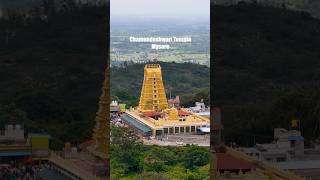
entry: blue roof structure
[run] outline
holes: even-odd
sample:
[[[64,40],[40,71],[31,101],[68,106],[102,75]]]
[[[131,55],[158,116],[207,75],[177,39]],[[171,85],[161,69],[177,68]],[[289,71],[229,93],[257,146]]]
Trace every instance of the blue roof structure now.
[[[301,136],[289,136],[288,139],[290,141],[302,141],[305,139]]]
[[[30,156],[32,155],[31,151],[0,151],[0,157],[10,157],[25,156]]]
[[[139,122],[139,121],[132,117],[126,114],[125,113],[122,117],[122,119],[129,123],[138,129],[144,132],[144,133],[151,132],[152,130],[151,128],[146,125]]]
[[[29,132],[28,137],[45,137],[50,139],[52,137],[48,134],[44,133],[30,133]]]
[[[41,179],[52,180],[58,180],[56,179],[63,180],[67,180],[71,179],[61,174],[55,170],[51,169],[45,169],[41,171],[38,174],[38,175]]]

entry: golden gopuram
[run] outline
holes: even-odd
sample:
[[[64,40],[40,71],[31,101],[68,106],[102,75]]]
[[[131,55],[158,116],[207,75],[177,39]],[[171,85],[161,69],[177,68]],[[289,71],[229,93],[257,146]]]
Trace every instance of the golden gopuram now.
[[[139,104],[137,107],[128,109],[122,117],[128,124],[137,130],[141,132],[146,136],[156,136],[168,134],[178,134],[183,133],[196,134],[198,128],[210,126],[210,122],[209,118],[204,117],[192,112],[189,108],[169,107],[165,91],[164,83],[162,77],[162,73],[160,64],[146,64],[144,70],[144,77],[141,92]]]
[[[165,109],[168,108],[168,104],[162,79],[161,68],[159,64],[147,64],[144,69],[144,77],[143,84],[141,92],[140,100],[138,109],[142,112],[153,111],[160,111]]]

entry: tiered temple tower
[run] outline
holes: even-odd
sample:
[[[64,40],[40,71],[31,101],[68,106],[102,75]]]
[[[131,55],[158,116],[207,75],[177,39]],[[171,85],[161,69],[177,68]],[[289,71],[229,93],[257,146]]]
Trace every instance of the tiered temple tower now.
[[[96,115],[96,126],[94,130],[93,138],[95,142],[95,146],[93,152],[95,155],[102,159],[108,159],[109,141],[109,117],[110,119],[109,112],[110,108],[109,99],[109,91],[108,74],[109,68],[107,68],[105,72],[105,79],[103,83],[102,92],[99,103],[99,109]]]
[[[164,85],[162,80],[162,76],[160,64],[146,64],[144,70],[144,78],[141,93],[139,105],[139,110],[143,112],[152,111],[161,111],[167,108],[168,108],[168,104],[165,92]]]

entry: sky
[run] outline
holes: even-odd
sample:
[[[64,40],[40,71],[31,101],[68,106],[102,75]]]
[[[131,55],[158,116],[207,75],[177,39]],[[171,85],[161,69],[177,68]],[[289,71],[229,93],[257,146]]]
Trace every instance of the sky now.
[[[192,17],[209,18],[210,14],[210,0],[110,0],[110,9],[111,19],[122,18],[134,18],[136,17],[141,18],[145,17],[152,18],[187,18]]]

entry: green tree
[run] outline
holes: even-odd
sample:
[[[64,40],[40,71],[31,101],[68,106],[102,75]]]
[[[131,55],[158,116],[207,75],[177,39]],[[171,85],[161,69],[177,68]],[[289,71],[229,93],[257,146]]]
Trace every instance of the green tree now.
[[[173,151],[172,152],[170,147],[165,147],[153,146],[145,153],[144,160],[144,170],[149,171],[157,172],[166,171],[168,167],[176,164],[177,162],[177,156]]]
[[[188,169],[192,170],[196,167],[202,166],[207,164],[209,161],[209,152],[205,148],[194,145],[187,145],[182,155],[184,167]]]
[[[111,126],[111,140],[110,149],[111,165],[111,169],[114,167],[123,169],[125,174],[137,172],[141,170],[140,164],[140,160],[142,153],[142,143],[139,139],[139,138],[131,129],[124,127]]]

